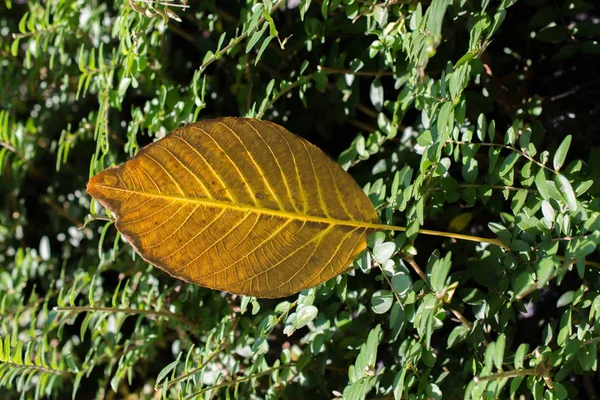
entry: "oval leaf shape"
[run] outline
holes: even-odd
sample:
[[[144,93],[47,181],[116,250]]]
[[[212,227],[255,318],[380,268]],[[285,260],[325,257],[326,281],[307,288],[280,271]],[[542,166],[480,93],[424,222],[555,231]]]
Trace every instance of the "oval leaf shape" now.
[[[259,297],[282,297],[319,284],[343,272],[366,245],[366,236],[381,226],[372,203],[354,180],[318,148],[274,123],[244,118],[221,118],[188,125],[145,147],[133,158],[124,164],[106,169],[89,180],[87,191],[116,216],[116,227],[144,260],[182,280],[215,289]]]

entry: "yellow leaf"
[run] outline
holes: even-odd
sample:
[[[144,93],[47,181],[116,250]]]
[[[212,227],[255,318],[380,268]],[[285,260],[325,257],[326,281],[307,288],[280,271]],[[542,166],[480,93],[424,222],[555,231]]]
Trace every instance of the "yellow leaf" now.
[[[464,213],[463,213],[456,216],[450,221],[448,229],[455,232],[460,232],[466,228],[472,219],[473,215],[472,213],[468,212]]]
[[[132,159],[119,166],[108,168],[90,179],[86,191],[116,216],[116,227],[143,259],[180,279],[215,289],[259,297],[282,297],[319,284],[343,272],[366,245],[366,236],[375,230],[383,228],[370,201],[353,179],[318,148],[274,123],[245,118],[222,118],[188,125],[145,147]]]

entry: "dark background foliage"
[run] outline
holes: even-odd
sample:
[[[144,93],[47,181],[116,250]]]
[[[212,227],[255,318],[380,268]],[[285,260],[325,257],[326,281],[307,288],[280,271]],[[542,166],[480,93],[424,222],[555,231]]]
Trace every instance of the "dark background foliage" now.
[[[598,114],[600,110],[600,13],[595,3],[580,1],[364,1],[360,0],[131,2],[55,0],[39,1],[3,0],[0,4],[0,334],[0,385],[6,397],[134,398],[308,398],[496,398],[521,395],[536,398],[596,398],[599,330],[600,156]],[[83,227],[89,213],[105,214],[84,192],[88,177],[108,166],[128,160],[138,149],[186,122],[226,115],[257,117],[274,121],[319,146],[352,174],[370,196],[385,223],[407,225],[407,234],[382,233],[369,238],[369,249],[354,263],[352,272],[286,300],[255,300],[212,291],[180,282],[137,258],[111,223],[95,220]],[[502,240],[505,248],[415,233],[420,227]],[[495,121],[495,137],[487,128]]]

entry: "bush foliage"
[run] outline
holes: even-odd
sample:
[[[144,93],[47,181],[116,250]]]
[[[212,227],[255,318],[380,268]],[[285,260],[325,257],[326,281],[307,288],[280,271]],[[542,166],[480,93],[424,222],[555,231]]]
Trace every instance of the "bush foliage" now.
[[[520,396],[537,399],[591,398],[598,375],[597,351],[600,334],[600,161],[597,98],[599,17],[591,2],[580,0],[429,0],[293,0],[197,1],[3,0],[0,4],[0,269],[0,385],[4,398],[349,398],[504,398]],[[379,232],[369,237],[368,247],[347,273],[288,299],[264,300],[230,295],[183,283],[142,261],[109,222],[100,220],[104,210],[84,192],[88,178],[107,167],[127,160],[143,146],[185,123],[225,115],[271,119],[323,148],[357,179],[375,205],[383,223],[407,226],[406,232]],[[447,231],[446,237],[423,235],[418,229]],[[482,241],[462,240],[462,234]]]

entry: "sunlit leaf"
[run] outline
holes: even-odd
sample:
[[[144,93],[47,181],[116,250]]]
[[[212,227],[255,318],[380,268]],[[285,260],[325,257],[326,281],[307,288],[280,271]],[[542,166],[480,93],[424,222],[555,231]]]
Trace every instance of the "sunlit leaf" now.
[[[241,118],[222,118],[185,126],[143,149],[127,163],[107,169],[90,179],[87,191],[116,216],[116,227],[146,261],[183,280],[216,289],[260,297],[282,297],[319,284],[342,272],[366,246],[366,235],[379,227],[377,214],[367,197],[351,177],[316,147],[273,123]]]

